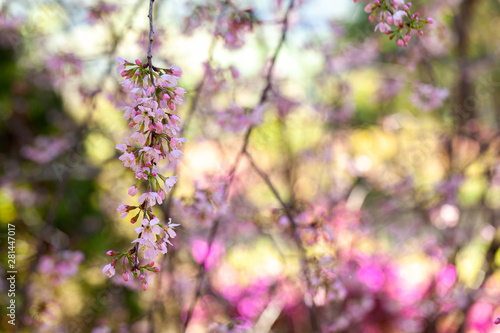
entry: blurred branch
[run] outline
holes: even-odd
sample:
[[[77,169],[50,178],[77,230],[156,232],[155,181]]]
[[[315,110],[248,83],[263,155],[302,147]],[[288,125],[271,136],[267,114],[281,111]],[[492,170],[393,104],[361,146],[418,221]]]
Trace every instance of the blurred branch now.
[[[293,238],[299,250],[301,261],[301,269],[307,285],[308,293],[312,288],[312,284],[308,273],[306,251],[302,243],[302,241],[298,232],[297,224],[288,205],[284,202],[275,186],[271,181],[269,176],[261,169],[256,164],[252,156],[246,151],[244,152],[253,168],[264,181],[274,196],[279,202],[289,220]],[[313,301],[311,306],[309,309],[309,315],[313,332],[319,332],[320,330],[318,319],[317,310]]]
[[[212,244],[219,228],[220,218],[218,218],[214,223],[209,231],[208,244],[208,249],[204,259],[198,266],[198,280],[196,284],[195,295],[194,299],[189,308],[187,313],[186,320],[184,324],[184,331],[185,333],[192,317],[195,305],[202,294],[202,287],[205,274],[204,264],[210,254]],[[267,95],[271,87],[271,81],[276,61],[279,53],[286,39],[288,28],[288,22],[289,14],[294,4],[294,0],[290,0],[289,6],[287,8],[283,21],[283,26],[280,40],[271,58],[266,77],[265,86],[261,94],[260,101],[256,108],[256,109],[262,106],[267,99]],[[224,195],[226,202],[228,198],[228,190],[231,184],[240,161],[242,157],[245,153],[249,143],[250,136],[255,125],[250,125],[245,134],[242,146],[228,173],[227,182],[224,188]]]
[[[457,122],[456,125],[458,130],[466,126],[469,121],[477,117],[477,108],[476,101],[473,97],[473,84],[470,75],[470,65],[468,57],[468,53],[470,46],[470,41],[469,34],[471,29],[470,25],[473,15],[474,6],[480,1],[476,0],[463,0],[459,7],[459,12],[454,17],[454,22],[457,39],[457,45],[459,76],[456,91],[455,112],[454,116]]]
[[[267,99],[268,93],[272,86],[271,80],[272,78],[273,72],[277,58],[284,43],[285,42],[288,30],[288,24],[289,14],[292,8],[293,8],[294,0],[290,0],[290,2],[284,17],[283,21],[283,25],[281,37],[279,42],[271,59],[266,77],[266,84],[264,90],[262,91],[259,103],[255,109],[257,109],[263,106]],[[232,181],[235,172],[237,168],[242,157],[246,151],[252,131],[253,131],[254,125],[250,125],[247,129],[241,149],[228,174],[229,179],[228,182],[227,187],[229,187]]]

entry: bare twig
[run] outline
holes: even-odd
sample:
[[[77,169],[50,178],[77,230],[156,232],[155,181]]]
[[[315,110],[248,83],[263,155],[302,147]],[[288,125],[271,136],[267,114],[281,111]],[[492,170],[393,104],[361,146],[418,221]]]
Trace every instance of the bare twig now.
[[[294,0],[290,0],[290,2],[283,20],[283,26],[280,40],[271,58],[266,77],[265,86],[261,94],[260,101],[256,108],[260,108],[264,104],[267,99],[268,93],[271,88],[272,77],[276,61],[280,51],[286,39],[288,28],[288,22],[289,14],[292,9],[294,4]],[[195,305],[202,294],[202,289],[205,272],[204,268],[205,262],[209,256],[212,244],[218,231],[221,219],[219,217],[211,227],[208,239],[208,249],[204,259],[198,266],[198,279],[194,299],[188,310],[186,320],[184,323],[184,332],[185,332],[192,317]],[[245,134],[242,146],[228,173],[227,182],[224,188],[224,195],[226,201],[228,198],[228,190],[231,184],[241,159],[246,152],[254,125],[249,125]]]
[[[272,77],[276,61],[282,47],[286,39],[287,34],[288,30],[288,24],[289,14],[293,7],[294,0],[290,0],[290,2],[284,17],[283,21],[283,25],[281,37],[279,42],[271,59],[266,77],[266,84],[264,89],[262,92],[258,106],[254,109],[260,108],[265,103],[267,99],[268,93],[272,86]],[[234,174],[244,153],[246,152],[251,134],[254,128],[254,124],[248,127],[248,128],[245,134],[243,144],[238,155],[229,172],[228,175],[229,178],[227,187],[229,187],[233,179]]]
[[[149,42],[148,55],[147,55],[149,71],[150,76],[151,84],[156,88],[154,81],[153,75],[152,54],[152,50],[154,38],[153,39],[154,34],[153,21],[153,9],[154,1],[156,0],[150,0],[149,10],[149,14],[148,15],[150,28],[149,37]]]
[[[299,234],[298,233],[297,225],[289,207],[281,197],[279,193],[267,174],[257,166],[251,155],[247,151],[245,153],[251,165],[258,175],[263,179],[274,196],[279,202],[289,220],[293,238],[300,252],[302,273],[306,281],[308,290],[311,290],[312,284],[308,273],[306,252]],[[311,307],[309,310],[310,319],[313,332],[319,332],[320,328],[319,327],[317,312],[314,302],[313,301]]]

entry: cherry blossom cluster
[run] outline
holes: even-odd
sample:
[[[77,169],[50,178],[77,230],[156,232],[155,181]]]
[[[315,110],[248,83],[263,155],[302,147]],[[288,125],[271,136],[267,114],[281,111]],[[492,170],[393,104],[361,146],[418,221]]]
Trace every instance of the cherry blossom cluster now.
[[[45,164],[50,162],[57,158],[58,156],[67,151],[70,146],[70,139],[65,137],[57,137],[39,136],[35,138],[33,145],[29,146],[30,145],[23,146],[20,151],[22,156],[39,164]]]
[[[81,74],[83,70],[83,62],[79,57],[72,53],[59,53],[57,54],[50,55],[46,61],[49,77],[54,84],[55,85],[60,85],[66,80],[71,77],[77,76]]]
[[[379,30],[382,33],[389,35],[390,40],[395,39],[398,46],[407,46],[411,36],[411,31],[414,30],[420,35],[424,35],[422,29],[425,25],[434,23],[432,18],[420,18],[418,13],[411,13],[412,3],[410,2],[405,4],[405,0],[376,0],[373,2],[365,6],[364,10],[366,13],[370,13],[369,20],[372,23],[376,18],[379,23],[375,26],[375,31]],[[356,3],[359,0],[352,0]]]
[[[180,208],[185,215],[186,219],[193,220],[200,225],[211,225],[216,220],[220,218],[223,214],[227,214],[229,209],[227,202],[225,202],[225,185],[221,180],[214,177],[208,177],[208,181],[210,181],[209,186],[205,186],[195,181],[195,191],[192,197],[186,198]]]
[[[256,17],[252,8],[242,10],[238,8],[230,1],[226,1],[223,3],[218,2],[211,4],[193,6],[191,17],[186,18],[186,31],[191,31],[195,28],[199,27],[203,21],[215,22],[217,27],[214,35],[222,37],[228,49],[239,49],[244,45],[245,41],[244,37],[245,33],[252,31],[254,25],[260,23]]]
[[[127,140],[115,147],[123,153],[119,158],[123,163],[125,167],[129,168],[135,173],[136,183],[127,191],[130,196],[138,195],[140,184],[145,184],[146,191],[138,196],[138,205],[134,206],[122,204],[117,209],[122,218],[126,218],[130,211],[134,211],[135,215],[131,219],[131,224],[140,221],[141,226],[134,228],[139,237],[133,241],[135,246],[127,252],[120,253],[113,251],[107,251],[108,255],[113,257],[112,262],[103,268],[103,273],[111,277],[115,274],[116,264],[122,259],[122,275],[124,280],[128,281],[130,272],[142,281],[142,289],[147,290],[147,282],[146,271],[159,272],[159,267],[154,267],[154,260],[158,255],[167,253],[167,246],[171,244],[170,239],[176,236],[174,228],[180,224],[172,224],[171,219],[166,223],[161,222],[158,217],[153,214],[153,206],[161,204],[177,181],[177,176],[167,177],[162,174],[156,165],[163,159],[173,163],[184,154],[179,150],[186,139],[175,137],[179,131],[180,118],[170,112],[175,110],[183,101],[185,90],[177,85],[177,79],[181,79],[182,69],[173,66],[167,69],[159,68],[145,64],[138,60],[132,63],[118,57],[116,59],[120,64],[117,69],[125,79],[122,84],[132,101],[130,105],[124,106],[124,117],[135,132],[130,136],[139,146],[134,146]],[[139,265],[139,250],[144,250],[143,257],[148,263]]]
[[[96,23],[103,20],[118,10],[118,6],[111,4],[108,3],[103,0],[99,0],[93,7],[89,8],[88,15],[87,13],[87,18],[90,22],[95,24]]]
[[[447,88],[443,88],[435,87],[429,84],[418,83],[414,85],[414,91],[410,97],[413,104],[422,111],[425,112],[433,111],[441,107],[446,99],[449,95],[449,91]]]
[[[83,253],[79,251],[62,250],[45,254],[41,256],[37,266],[36,274],[27,288],[27,295],[28,305],[32,316],[28,320],[29,325],[36,328],[35,330],[41,332],[55,332],[64,320],[63,315],[61,310],[64,306],[64,301],[60,296],[66,287],[66,283],[79,274],[80,266],[84,259]]]
[[[54,284],[59,284],[63,282],[72,276],[77,274],[79,266],[84,259],[83,253],[79,251],[62,251],[55,254],[48,255],[44,255],[40,258],[39,265],[39,271],[46,277],[50,277]]]
[[[240,132],[249,127],[250,126],[254,126],[262,121],[262,107],[259,107],[254,110],[249,109],[240,107],[235,104],[231,104],[229,108],[225,111],[219,112],[218,117],[218,122],[220,126],[229,131],[234,132]]]
[[[235,10],[231,12],[228,16],[218,21],[218,28],[217,33],[224,38],[227,49],[236,49],[240,48],[244,45],[245,41],[243,37],[245,32],[251,32],[254,24],[258,21],[257,20],[251,8],[244,10]]]

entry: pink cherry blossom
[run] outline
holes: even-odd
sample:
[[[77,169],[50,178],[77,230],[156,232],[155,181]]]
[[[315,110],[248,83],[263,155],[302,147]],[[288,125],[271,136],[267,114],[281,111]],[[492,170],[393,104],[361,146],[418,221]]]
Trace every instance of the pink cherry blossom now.
[[[159,252],[155,243],[150,241],[149,239],[139,238],[134,240],[132,243],[138,243],[139,245],[139,249],[145,248],[144,254],[144,258],[153,260],[158,256],[158,252]]]
[[[142,233],[142,238],[148,240],[152,242],[156,242],[156,236],[160,234],[161,230],[162,229],[158,226],[159,220],[159,219],[155,217],[151,220],[143,219],[142,222],[142,227],[135,228],[135,230],[138,234]]]
[[[134,196],[138,193],[138,189],[137,189],[136,185],[134,185],[130,187],[128,191],[128,193],[130,196]]]
[[[155,192],[149,191],[150,192],[143,193],[138,199],[139,204],[143,204],[146,200],[149,206],[153,206],[157,203],[160,205],[162,202],[162,200],[160,196]]]
[[[114,276],[115,272],[115,268],[114,267],[112,264],[109,264],[105,265],[102,271],[102,273],[108,275],[106,276],[110,277]]]
[[[123,163],[125,167],[129,167],[133,169],[135,169],[136,165],[136,156],[132,153],[124,153],[124,154],[119,157],[119,158]]]

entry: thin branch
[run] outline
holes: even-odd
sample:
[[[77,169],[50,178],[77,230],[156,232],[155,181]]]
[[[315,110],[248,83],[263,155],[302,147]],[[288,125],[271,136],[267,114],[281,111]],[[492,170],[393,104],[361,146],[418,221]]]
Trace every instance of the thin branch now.
[[[154,1],[156,0],[150,0],[149,10],[149,14],[148,15],[150,28],[149,37],[149,42],[148,55],[147,55],[149,71],[150,76],[151,84],[156,88],[154,81],[153,75],[152,54],[152,50],[154,38],[153,39],[154,34],[153,21],[153,9]]]
[[[288,28],[288,22],[289,14],[292,9],[294,4],[294,0],[290,0],[289,6],[287,8],[283,21],[283,26],[280,40],[271,58],[266,78],[266,84],[261,94],[259,103],[255,109],[261,107],[267,99],[268,93],[271,88],[272,77],[276,61],[280,51],[286,39]],[[194,299],[189,308],[183,330],[185,333],[192,317],[195,305],[202,294],[202,287],[205,274],[204,264],[210,253],[212,244],[220,225],[220,217],[214,223],[211,228],[208,239],[208,249],[204,259],[199,265],[198,270],[199,271],[197,285]],[[228,180],[224,188],[224,197],[227,202],[228,196],[228,190],[231,184],[241,159],[246,152],[254,125],[249,125],[245,134],[242,146],[228,173]]]
[[[211,247],[217,233],[220,223],[220,217],[214,223],[210,231],[209,236],[207,240],[208,244],[208,249],[206,254],[202,262],[198,266],[198,278],[197,285],[193,302],[191,303],[187,313],[186,319],[184,323],[183,332],[186,332],[188,326],[192,317],[194,311],[194,307],[195,307],[198,300],[202,295],[202,288],[205,275],[206,275],[205,264],[209,256],[211,251]]]
[[[304,247],[298,231],[297,225],[289,207],[283,200],[273,183],[271,181],[269,176],[261,169],[257,166],[252,156],[248,152],[244,152],[251,165],[261,178],[263,179],[274,196],[279,202],[289,220],[293,238],[299,250],[301,258],[302,273],[306,281],[308,290],[311,290],[312,285],[308,272],[306,251]],[[311,325],[314,332],[319,332],[320,328],[319,327],[317,310],[313,301],[310,309],[309,307]]]

